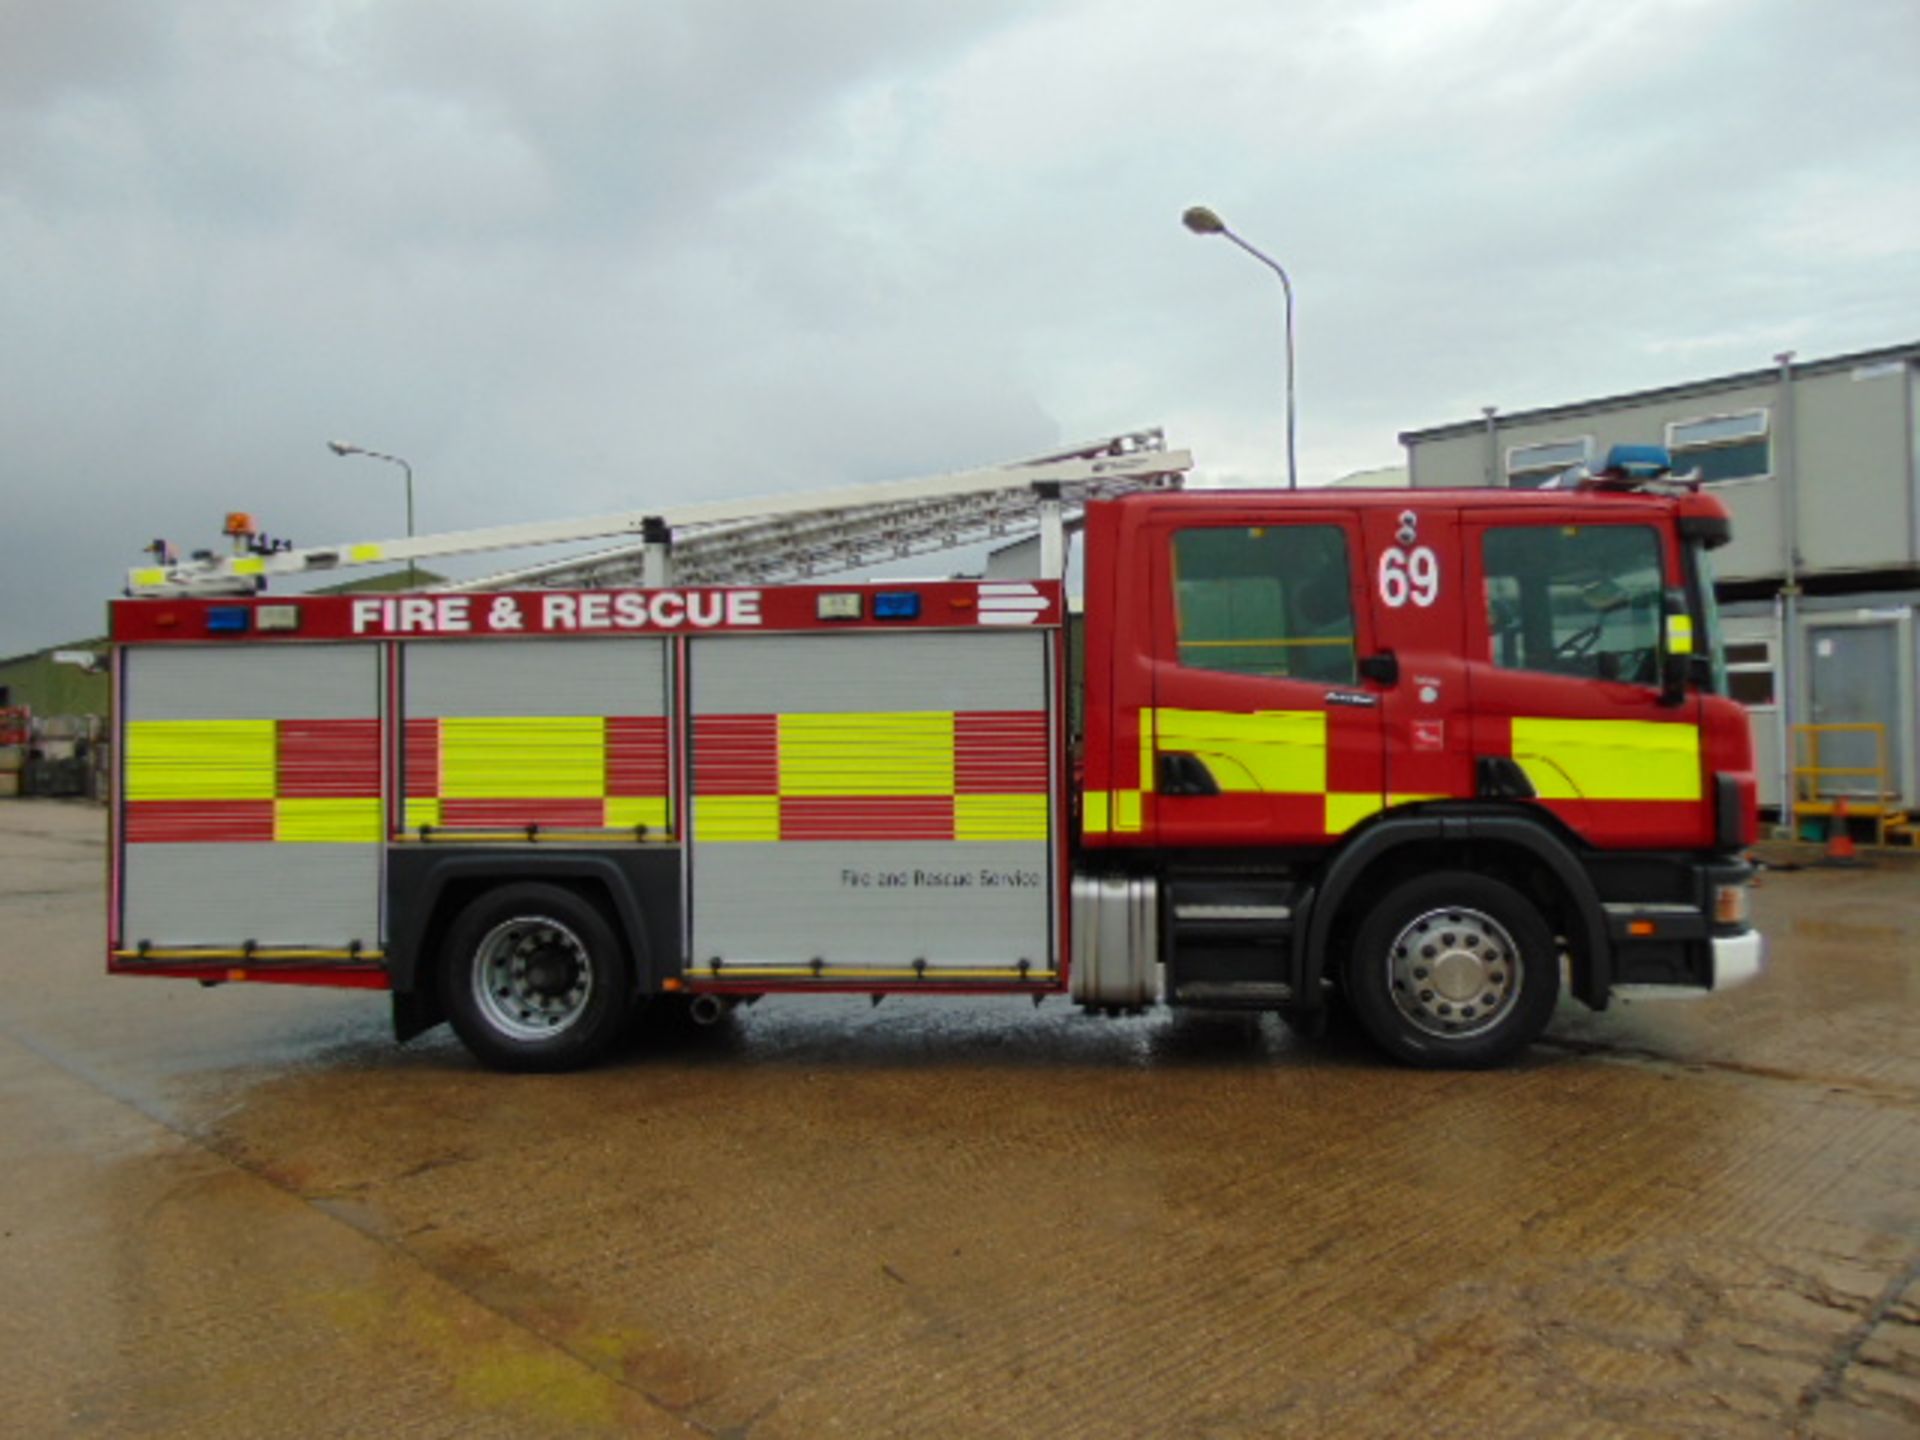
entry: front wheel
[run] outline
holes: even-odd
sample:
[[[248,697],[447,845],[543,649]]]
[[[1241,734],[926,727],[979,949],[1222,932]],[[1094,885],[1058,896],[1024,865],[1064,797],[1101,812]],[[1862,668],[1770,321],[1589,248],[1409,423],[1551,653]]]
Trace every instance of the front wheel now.
[[[1543,1032],[1556,1004],[1560,982],[1558,950],[1551,930],[1536,906],[1509,884],[1469,872],[1442,872],[1409,879],[1390,891],[1361,925],[1346,967],[1347,992],[1360,1021],[1377,1044],[1403,1062],[1426,1067],[1477,1068],[1500,1064]]]
[[[623,952],[614,928],[598,907],[571,890],[548,884],[522,883],[503,886],[474,899],[459,915],[448,934],[440,968],[443,1004],[457,1035],[476,1058],[492,1068],[523,1071],[554,1071],[580,1068],[598,1059],[618,1036],[631,1006],[631,987]]]

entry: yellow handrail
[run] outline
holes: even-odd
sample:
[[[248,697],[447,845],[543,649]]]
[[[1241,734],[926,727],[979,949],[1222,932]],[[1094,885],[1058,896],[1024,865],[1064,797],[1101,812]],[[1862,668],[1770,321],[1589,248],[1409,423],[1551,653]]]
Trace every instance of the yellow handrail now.
[[[1875,844],[1885,844],[1887,822],[1896,808],[1897,797],[1890,787],[1885,724],[1878,722],[1797,723],[1791,727],[1794,764],[1792,773],[1794,782],[1793,811],[1797,822],[1803,816],[1834,816],[1836,802],[1844,801],[1849,812],[1875,822]],[[1835,766],[1821,764],[1821,742],[1826,736],[1867,734],[1873,737],[1875,760],[1872,765]],[[1872,777],[1872,792],[1865,794],[1822,786],[1823,779],[1837,776]]]

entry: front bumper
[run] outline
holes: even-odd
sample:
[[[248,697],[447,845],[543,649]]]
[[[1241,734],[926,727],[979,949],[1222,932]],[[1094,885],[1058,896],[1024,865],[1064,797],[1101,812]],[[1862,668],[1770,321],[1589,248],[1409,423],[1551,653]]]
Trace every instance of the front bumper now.
[[[1755,978],[1764,966],[1764,939],[1751,923],[1748,895],[1754,868],[1742,858],[1726,857],[1703,862],[1687,857],[1674,857],[1662,885],[1659,872],[1623,867],[1615,874],[1634,897],[1603,900],[1611,943],[1612,995],[1636,999],[1695,998],[1731,989]]]
[[[1743,933],[1731,935],[1717,935],[1712,938],[1713,964],[1712,990],[1717,993],[1744,984],[1758,976],[1764,965],[1764,939],[1759,931],[1749,930]]]

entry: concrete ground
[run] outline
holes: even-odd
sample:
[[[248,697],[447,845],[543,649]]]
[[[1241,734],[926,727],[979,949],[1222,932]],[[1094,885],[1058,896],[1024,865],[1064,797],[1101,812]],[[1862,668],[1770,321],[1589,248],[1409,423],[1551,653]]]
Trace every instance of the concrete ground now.
[[[1352,1039],[1300,1042],[1270,1022],[1084,1019],[1064,1003],[767,1001],[718,1034],[637,1044],[608,1068],[572,1077],[501,1077],[478,1070],[443,1032],[396,1050],[381,995],[104,977],[101,812],[76,804],[18,801],[0,811],[0,1433],[25,1436],[902,1436],[1902,1436],[1920,1435],[1920,876],[1910,865],[1770,874],[1757,899],[1773,965],[1747,990],[1703,1002],[1562,1011],[1545,1045],[1496,1074],[1424,1074],[1393,1068]]]

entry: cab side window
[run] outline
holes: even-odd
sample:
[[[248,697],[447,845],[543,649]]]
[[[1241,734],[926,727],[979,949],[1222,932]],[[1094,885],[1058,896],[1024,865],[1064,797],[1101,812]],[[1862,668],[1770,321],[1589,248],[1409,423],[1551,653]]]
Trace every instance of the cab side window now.
[[[1663,583],[1659,533],[1650,526],[1542,524],[1491,527],[1485,534],[1483,550],[1486,613],[1492,662],[1499,667],[1652,685],[1658,683],[1658,642]]]
[[[1186,667],[1268,678],[1293,678],[1329,683],[1354,682],[1354,623],[1347,537],[1341,527],[1332,525],[1182,528],[1173,535],[1174,598],[1179,662]]]

